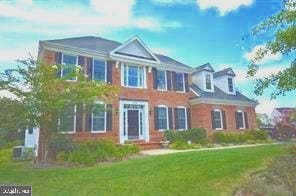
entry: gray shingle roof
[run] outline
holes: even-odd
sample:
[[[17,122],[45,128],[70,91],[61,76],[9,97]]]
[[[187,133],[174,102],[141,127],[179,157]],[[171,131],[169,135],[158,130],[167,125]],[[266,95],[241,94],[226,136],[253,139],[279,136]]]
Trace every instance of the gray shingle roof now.
[[[217,78],[221,76],[228,75],[235,76],[235,75],[234,71],[230,68],[225,68],[227,69],[224,69],[220,71],[216,72],[213,74],[214,78]]]
[[[195,68],[195,72],[193,73],[201,72],[199,71],[205,70],[209,71],[214,72],[214,70],[210,63],[206,63],[206,64],[201,65]],[[205,68],[209,67],[209,70]]]
[[[197,86],[194,84],[192,85],[191,86],[192,90],[193,90],[198,94],[200,95],[200,99],[201,98],[208,98],[217,99],[233,101],[241,101],[253,103],[257,103],[256,101],[252,100],[240,93],[241,92],[236,91],[236,95],[231,95],[224,92],[222,90],[215,86],[214,88],[214,92],[207,92],[202,90]],[[197,97],[193,97],[192,99],[199,98],[199,97],[195,96]]]
[[[99,37],[91,36],[87,36],[85,37],[67,38],[63,39],[47,40],[44,41],[48,42],[60,44],[86,49],[92,50],[106,55],[113,50],[122,44],[122,43],[115,41],[110,40]],[[170,65],[178,66],[192,69],[191,67],[171,58],[167,56],[159,54],[155,54],[158,59],[163,63]]]

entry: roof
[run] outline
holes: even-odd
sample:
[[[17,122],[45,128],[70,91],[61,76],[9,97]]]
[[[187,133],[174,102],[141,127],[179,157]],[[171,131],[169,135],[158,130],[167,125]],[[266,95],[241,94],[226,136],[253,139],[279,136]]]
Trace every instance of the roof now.
[[[220,71],[216,72],[213,74],[214,78],[216,78],[226,75],[235,76],[235,75],[234,71],[230,68],[225,68],[227,69],[224,69]]]
[[[45,40],[47,42],[51,43],[55,43],[69,46],[81,48],[91,50],[107,55],[116,48],[121,45],[123,44],[121,43],[116,41],[110,40],[104,38],[92,36],[85,36],[85,37],[65,38],[65,39]],[[193,69],[191,67],[180,62],[170,57],[164,55],[158,54],[154,54],[162,63],[170,65],[183,67],[185,68],[189,68]]]
[[[296,110],[296,108],[290,107],[279,107],[281,108],[276,108],[274,109],[280,112],[280,113],[294,111]]]
[[[195,72],[193,73],[196,73],[204,70],[207,71],[214,72],[214,70],[210,63],[206,63],[206,64],[201,65],[195,68]]]
[[[222,90],[215,86],[214,88],[214,92],[207,92],[202,90],[197,86],[194,84],[192,84],[191,87],[191,89],[195,91],[200,97],[196,96],[191,99],[200,98],[208,98],[225,100],[234,101],[240,101],[253,103],[257,103],[257,102],[251,99],[250,99],[239,92],[237,90],[235,95],[231,95],[224,92]]]

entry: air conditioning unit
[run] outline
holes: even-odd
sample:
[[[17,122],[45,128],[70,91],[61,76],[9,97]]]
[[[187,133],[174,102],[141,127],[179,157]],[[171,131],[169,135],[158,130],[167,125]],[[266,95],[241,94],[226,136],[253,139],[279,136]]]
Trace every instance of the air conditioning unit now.
[[[24,157],[25,147],[23,146],[15,146],[17,147],[13,147],[13,159],[19,159]]]

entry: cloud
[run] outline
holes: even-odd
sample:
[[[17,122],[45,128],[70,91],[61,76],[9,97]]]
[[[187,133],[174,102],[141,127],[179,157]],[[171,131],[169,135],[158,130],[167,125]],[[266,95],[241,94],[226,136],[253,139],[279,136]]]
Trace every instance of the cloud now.
[[[270,116],[274,108],[278,107],[279,104],[278,104],[276,100],[271,100],[267,98],[263,97],[260,97],[258,100],[259,104],[256,108],[256,112],[259,113],[263,113],[261,114],[265,113]]]
[[[186,5],[184,4],[189,4],[194,3],[194,0],[152,0],[152,2],[153,2],[160,5],[168,5],[181,4]]]
[[[272,74],[275,74],[284,69],[283,67],[264,67],[259,69],[255,76],[255,80],[257,78],[263,78],[268,76]],[[238,82],[246,82],[251,80],[247,78],[247,68],[245,69],[238,69],[233,71],[237,74],[236,75],[235,80]]]
[[[26,59],[31,55],[35,58],[37,58],[37,53],[38,49],[37,44],[39,43],[36,43],[36,45],[33,45],[21,46],[17,48],[0,48],[0,62],[8,62],[6,61],[14,62],[19,59],[22,60],[22,59]]]
[[[6,90],[0,90],[0,98],[16,99],[18,99],[18,97],[14,94]]]
[[[260,64],[264,64],[271,61],[276,61],[281,60],[282,56],[283,55],[279,53],[273,54],[269,51],[259,62],[256,63]],[[244,54],[244,58],[249,61],[253,60],[257,53],[260,49],[264,49],[265,47],[265,45],[257,45],[248,52]]]
[[[197,0],[196,2],[198,6],[201,10],[205,10],[208,9],[213,8],[218,10],[221,16],[223,16],[230,12],[231,12],[238,9],[243,6],[251,6],[254,0]]]

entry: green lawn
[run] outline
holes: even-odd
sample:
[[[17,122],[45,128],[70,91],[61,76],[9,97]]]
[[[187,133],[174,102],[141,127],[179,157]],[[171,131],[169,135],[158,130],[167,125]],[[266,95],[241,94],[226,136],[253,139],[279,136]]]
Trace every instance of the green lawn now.
[[[140,195],[231,195],[233,189],[239,185],[251,172],[264,167],[270,159],[282,153],[287,149],[283,146],[277,145],[262,146],[243,148],[208,151],[190,152],[150,157],[143,157],[107,165],[101,165],[96,167],[80,168],[31,169],[27,164],[21,163],[13,163],[5,165],[0,165],[0,184],[21,184],[33,186],[33,195]]]

